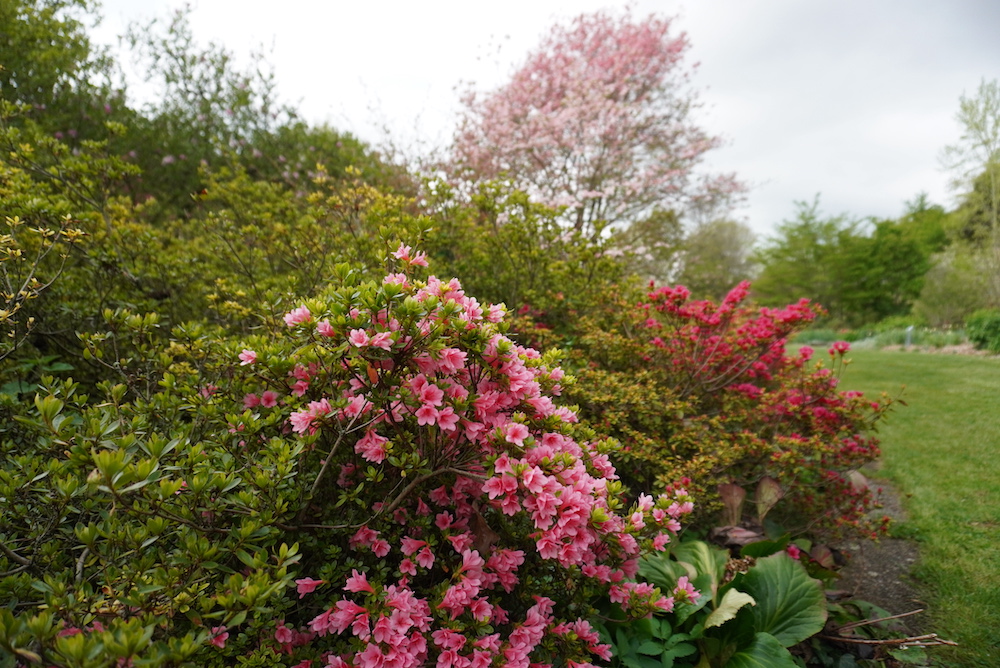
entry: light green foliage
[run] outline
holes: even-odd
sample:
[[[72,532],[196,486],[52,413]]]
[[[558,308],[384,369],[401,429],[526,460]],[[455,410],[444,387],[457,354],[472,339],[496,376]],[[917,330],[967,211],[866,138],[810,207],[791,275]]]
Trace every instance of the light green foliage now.
[[[785,304],[806,296],[822,305],[836,318],[844,314],[836,312],[839,291],[843,286],[843,269],[839,252],[842,241],[853,236],[857,224],[842,217],[820,218],[818,199],[811,203],[798,202],[796,216],[793,220],[785,221],[777,227],[777,235],[762,246],[758,258],[763,270],[753,285],[755,295],[764,304]]]
[[[560,224],[555,211],[531,201],[526,194],[499,182],[480,183],[467,201],[442,181],[432,181],[425,186],[428,191],[428,212],[434,219],[434,233],[427,238],[426,249],[441,273],[465,277],[464,285],[481,299],[506,305],[524,315],[545,319],[546,323],[564,323],[570,330],[579,318],[597,307],[609,286],[628,278],[623,262],[607,253],[611,243],[599,236],[592,239],[578,231],[568,230]],[[545,331],[532,331],[530,335],[545,338]],[[530,331],[530,323],[524,322],[518,328]]]
[[[681,265],[685,236],[685,231],[676,211],[657,208],[647,215],[617,231],[612,239],[615,249],[627,255],[629,269],[641,277],[659,282],[670,282],[674,280]]]
[[[658,616],[637,620],[625,625],[609,624],[603,628],[605,638],[612,647],[613,658],[610,663],[613,667],[640,668],[667,668],[689,666],[690,657],[698,652],[696,646],[690,642],[691,636],[685,633],[675,632],[667,619]]]
[[[198,375],[179,366],[172,367],[182,375],[165,374],[159,391],[138,402],[128,402],[126,385],[101,384],[98,397],[83,396],[74,382],[44,378],[33,401],[16,401],[0,395],[5,426],[0,434],[0,449],[5,464],[0,474],[0,497],[8,500],[0,524],[0,597],[18,613],[0,615],[0,649],[12,655],[42,652],[48,664],[64,666],[105,665],[107,658],[142,656],[152,665],[174,665],[204,651],[209,627],[239,624],[248,617],[274,614],[276,600],[293,579],[291,568],[298,560],[297,546],[284,544],[276,524],[289,517],[290,500],[297,497],[295,462],[303,444],[275,439],[242,445],[223,427],[227,418],[197,392]]]
[[[990,305],[989,278],[983,255],[954,243],[943,252],[933,257],[933,265],[925,276],[924,285],[919,298],[914,305],[914,312],[935,327],[959,326],[973,311]]]

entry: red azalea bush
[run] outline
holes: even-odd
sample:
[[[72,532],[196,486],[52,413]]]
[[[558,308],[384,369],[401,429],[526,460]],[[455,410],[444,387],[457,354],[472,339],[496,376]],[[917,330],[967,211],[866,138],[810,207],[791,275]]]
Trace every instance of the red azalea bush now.
[[[868,401],[860,393],[838,391],[838,376],[828,367],[810,362],[813,350],[805,346],[792,355],[786,349],[787,337],[813,320],[821,310],[805,300],[781,309],[755,308],[746,303],[750,284],[743,282],[718,303],[691,300],[685,287],[652,287],[639,303],[620,301],[614,316],[582,324],[575,354],[580,382],[570,390],[570,398],[579,403],[582,417],[624,443],[617,468],[636,490],[651,490],[684,476],[691,478],[697,494],[706,494],[705,511],[719,506],[712,500],[716,484],[732,482],[749,487],[767,475],[781,482],[786,497],[779,509],[794,528],[874,530],[866,516],[876,501],[866,486],[852,481],[851,472],[879,456],[873,425],[886,411],[889,404]],[[848,345],[840,341],[829,350],[835,364],[842,364]]]
[[[304,603],[278,631],[286,651],[333,666],[406,667],[436,662],[438,666],[476,667],[569,661],[584,664],[610,655],[587,621],[595,595],[607,594],[630,614],[642,616],[674,604],[653,587],[633,581],[641,553],[665,547],[692,506],[682,489],[656,499],[643,494],[632,508],[624,512],[621,487],[609,458],[615,444],[579,428],[575,413],[553,402],[564,373],[536,351],[515,344],[503,334],[503,307],[481,305],[457,283],[431,277],[424,283],[398,272],[379,284],[347,285],[328,299],[297,307],[284,318],[293,337],[289,347],[260,353],[247,347],[240,355],[248,419],[260,407],[288,406],[290,430],[309,445],[302,476],[312,490],[296,521],[296,528],[316,538],[304,540],[303,575],[297,582]],[[402,245],[394,255],[405,268],[427,263],[423,256]],[[248,444],[261,435],[239,419],[233,428]]]

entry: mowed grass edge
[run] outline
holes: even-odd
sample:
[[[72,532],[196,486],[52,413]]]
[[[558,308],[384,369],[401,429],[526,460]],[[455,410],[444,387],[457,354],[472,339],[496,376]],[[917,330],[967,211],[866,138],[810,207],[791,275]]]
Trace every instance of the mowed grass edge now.
[[[882,474],[898,487],[909,517],[896,531],[919,540],[921,559],[913,574],[920,580],[929,608],[930,629],[961,644],[956,648],[936,648],[929,651],[938,665],[960,667],[1000,667],[1000,359],[900,352],[853,351],[847,355],[851,360],[842,377],[840,389],[861,390],[871,397],[885,391],[893,397],[901,396],[908,406],[898,406],[879,430],[883,452]]]

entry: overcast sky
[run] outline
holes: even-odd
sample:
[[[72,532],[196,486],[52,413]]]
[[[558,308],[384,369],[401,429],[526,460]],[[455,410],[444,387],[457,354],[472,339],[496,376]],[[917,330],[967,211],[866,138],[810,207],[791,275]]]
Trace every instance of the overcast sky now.
[[[689,61],[700,63],[693,80],[704,104],[697,117],[704,127],[728,141],[705,160],[707,171],[734,171],[753,188],[738,215],[763,236],[794,212],[793,200],[810,200],[819,192],[824,213],[894,217],[922,190],[936,203],[951,205],[953,196],[937,160],[942,147],[957,140],[961,131],[954,120],[960,94],[974,94],[981,79],[1000,78],[1000,3],[996,0],[646,0],[633,3],[635,17],[655,12],[676,17],[675,28],[688,33],[692,45]],[[193,0],[191,22],[197,39],[221,43],[241,57],[263,43],[270,51],[281,95],[312,122],[326,122],[378,145],[387,126],[397,142],[412,146],[448,143],[458,106],[457,85],[469,81],[484,90],[502,83],[553,23],[567,21],[580,12],[623,7],[625,3],[594,0],[421,1]],[[130,21],[164,17],[184,3],[171,0],[104,0],[105,20],[97,36],[108,42]]]

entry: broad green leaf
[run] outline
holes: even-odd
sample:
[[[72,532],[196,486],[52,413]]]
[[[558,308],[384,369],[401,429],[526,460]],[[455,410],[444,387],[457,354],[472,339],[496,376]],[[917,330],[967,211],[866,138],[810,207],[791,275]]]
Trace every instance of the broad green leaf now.
[[[693,580],[698,575],[707,574],[711,576],[711,591],[702,593],[710,593],[714,600],[719,584],[724,576],[728,556],[725,551],[714,547],[702,541],[684,541],[673,548],[673,555],[676,560],[686,567],[689,578]]]
[[[789,652],[775,637],[767,633],[759,632],[754,637],[753,641],[750,645],[734,654],[725,664],[724,668],[799,668]]]
[[[756,605],[755,599],[748,594],[734,589],[729,589],[723,596],[717,608],[711,612],[705,620],[704,624],[704,628],[709,628],[721,625],[735,617],[740,608],[746,605]]]
[[[821,583],[809,577],[802,565],[783,552],[759,560],[745,575],[739,587],[758,601],[752,611],[755,631],[769,633],[785,647],[789,647],[808,638],[822,630],[827,618],[826,602]]]
[[[789,534],[785,534],[780,538],[776,540],[767,540],[750,543],[742,547],[740,551],[740,556],[745,557],[762,558],[779,552],[785,550],[789,542],[790,538]]]
[[[670,559],[669,555],[665,553],[658,553],[647,556],[640,561],[639,574],[642,579],[666,591],[672,589],[680,576],[687,575],[687,571],[678,563]]]

